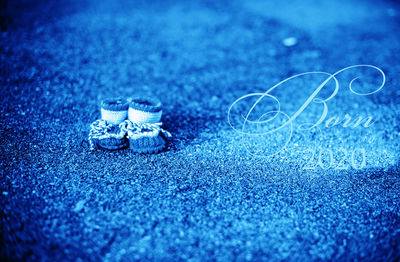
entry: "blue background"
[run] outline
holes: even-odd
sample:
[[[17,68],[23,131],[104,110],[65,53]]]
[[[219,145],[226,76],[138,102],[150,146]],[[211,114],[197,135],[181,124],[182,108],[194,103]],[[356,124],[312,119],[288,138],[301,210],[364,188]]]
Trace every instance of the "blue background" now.
[[[107,260],[218,261],[343,260],[393,261],[400,256],[400,193],[398,152],[400,136],[399,78],[400,64],[399,4],[395,1],[315,1],[311,0],[277,1],[43,1],[2,1],[0,44],[1,203],[1,258],[12,260]],[[377,120],[373,130],[379,142],[368,146],[368,165],[362,169],[335,170],[318,168],[310,171],[301,168],[307,161],[300,155],[277,156],[267,159],[254,158],[244,150],[237,133],[227,124],[227,111],[231,103],[241,96],[253,92],[261,92],[283,79],[297,73],[320,70],[332,73],[353,64],[370,64],[378,66],[386,73],[387,83],[379,94],[357,101],[350,97],[342,97],[336,105],[337,112],[363,112]],[[87,140],[90,123],[100,117],[99,102],[105,96],[155,95],[163,102],[163,127],[173,134],[167,150],[155,155],[134,155],[127,150],[114,152],[100,151],[90,152]],[[341,142],[351,150],[365,144],[360,138],[365,136],[362,129],[336,129],[319,140],[310,136],[298,141],[301,148],[329,148]],[[280,89],[280,95],[287,105],[295,102],[308,84],[296,83],[292,90]],[[298,41],[289,47],[284,40],[291,36]],[[318,112],[310,109],[305,118],[315,117]]]

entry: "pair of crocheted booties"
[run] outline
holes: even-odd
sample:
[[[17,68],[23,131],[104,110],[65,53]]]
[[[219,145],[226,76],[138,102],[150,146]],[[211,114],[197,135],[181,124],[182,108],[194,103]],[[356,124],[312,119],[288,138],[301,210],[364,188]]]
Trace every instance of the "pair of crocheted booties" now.
[[[129,99],[120,98],[112,99],[106,99],[101,102],[101,119],[92,123],[89,138],[90,145],[92,150],[96,148],[111,150],[123,149],[129,147],[134,153],[157,153],[166,147],[166,139],[172,135],[169,132],[161,128],[161,120],[162,112],[161,103],[158,99],[143,97],[137,97]]]

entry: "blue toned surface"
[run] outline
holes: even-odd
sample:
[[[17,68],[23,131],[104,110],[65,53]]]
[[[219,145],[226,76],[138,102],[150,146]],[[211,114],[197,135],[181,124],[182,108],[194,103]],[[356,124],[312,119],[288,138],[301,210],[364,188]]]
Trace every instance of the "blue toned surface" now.
[[[1,195],[1,258],[13,260],[194,260],[257,260],[350,260],[393,261],[400,256],[400,189],[398,153],[400,132],[399,81],[400,64],[399,5],[391,1],[311,1],[228,1],[141,1],[125,3],[120,1],[37,1],[10,1],[1,11],[0,57]],[[389,80],[381,92],[360,102],[338,96],[336,110],[361,113],[366,105],[377,120],[374,126],[379,142],[369,147],[367,168],[340,170],[318,168],[308,171],[301,168],[307,161],[295,154],[273,157],[268,160],[251,157],[243,148],[237,133],[227,124],[227,112],[231,103],[245,94],[262,91],[293,74],[309,71],[334,72],[352,64],[371,64],[381,67]],[[163,127],[174,135],[164,152],[153,155],[134,155],[127,151],[90,151],[87,139],[90,123],[100,117],[99,101],[105,97],[155,95],[163,104]],[[299,147],[331,148],[341,138],[346,146],[355,148],[361,145],[362,130],[356,128],[327,135],[320,140],[308,135],[298,142]],[[298,83],[291,89],[280,89],[281,103],[292,106],[308,85]],[[319,113],[310,108],[303,117],[312,118]]]

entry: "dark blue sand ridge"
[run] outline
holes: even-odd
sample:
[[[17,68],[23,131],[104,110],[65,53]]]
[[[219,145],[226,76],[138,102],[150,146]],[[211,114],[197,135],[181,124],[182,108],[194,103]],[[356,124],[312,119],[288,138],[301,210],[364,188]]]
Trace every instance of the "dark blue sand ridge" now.
[[[312,5],[310,1],[281,2],[276,5],[219,1],[162,1],[125,3],[120,1],[59,1],[55,4],[42,1],[8,1],[8,8],[1,8],[0,71],[1,180],[1,256],[10,260],[217,260],[221,261],[346,260],[395,261],[400,255],[399,168],[398,156],[399,140],[399,37],[397,33],[399,8],[395,2],[369,1],[327,1]],[[381,94],[359,101],[342,93],[330,107],[330,113],[373,114],[377,121],[372,130],[380,141],[370,145],[357,138],[366,134],[363,129],[333,129],[327,135],[307,134],[297,141],[300,148],[358,147],[365,146],[369,154],[367,168],[342,170],[327,169],[301,170],[306,161],[293,143],[286,153],[269,159],[251,157],[243,148],[238,135],[227,123],[227,109],[234,100],[248,93],[265,91],[270,86],[296,73],[319,70],[333,72],[352,64],[374,64],[385,70],[388,81]],[[163,104],[163,127],[174,135],[168,149],[157,155],[133,155],[126,151],[89,151],[87,137],[89,124],[99,116],[98,102],[104,97],[129,96],[133,94],[158,96]],[[290,111],[309,85],[296,82],[291,88],[278,91]],[[327,14],[325,19],[312,24],[316,11]],[[310,108],[303,117],[312,118],[321,111]],[[284,40],[291,37],[297,40],[295,45],[285,46]]]

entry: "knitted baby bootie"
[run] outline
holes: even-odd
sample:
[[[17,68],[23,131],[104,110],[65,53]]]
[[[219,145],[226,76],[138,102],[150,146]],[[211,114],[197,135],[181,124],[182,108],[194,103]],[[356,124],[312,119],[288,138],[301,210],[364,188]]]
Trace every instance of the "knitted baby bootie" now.
[[[161,151],[165,148],[166,144],[166,142],[160,135],[153,137],[142,136],[138,137],[129,137],[129,147],[132,152],[142,154],[146,154],[157,153]]]
[[[129,104],[127,100],[123,98],[110,98],[104,99],[101,103],[101,120],[97,120],[91,124],[91,130],[89,136],[89,141],[91,150],[98,148],[110,150],[115,150],[124,148],[128,146],[129,144],[124,132],[121,131],[118,125],[124,121],[127,117],[128,112]]]
[[[101,102],[101,120],[97,120],[92,123],[89,137],[89,141],[91,150],[98,148],[110,150],[122,149],[128,147],[135,153],[157,153],[164,149],[167,143],[167,137],[172,136],[169,132],[161,128],[162,123],[160,122],[162,114],[161,103],[157,98],[136,97],[131,99],[130,103],[125,99],[121,98],[113,99],[106,99]],[[125,120],[128,116],[129,120]]]
[[[128,139],[127,139],[125,131],[121,130],[119,126],[114,126],[108,123],[104,120],[97,120],[91,124],[91,130],[89,136],[89,141],[91,150],[94,150],[96,148],[111,150],[115,150],[122,149],[128,147],[129,143]]]
[[[100,148],[110,150],[115,150],[127,148],[129,146],[129,142],[125,135],[126,134],[121,134],[121,132],[118,126],[113,126],[109,132],[110,133],[110,137],[105,139],[99,139],[97,143]]]
[[[168,131],[164,130],[160,127],[162,123],[153,123],[155,124],[147,123],[135,124],[128,120],[121,124],[121,130],[126,130],[127,136],[129,140],[129,147],[132,152],[137,153],[144,153],[142,154],[151,153],[157,153],[164,149],[166,145],[166,137],[170,137],[171,135]]]
[[[158,99],[154,98],[144,97],[133,97],[129,105],[128,115],[128,119],[134,124],[149,123],[156,123],[160,122],[162,114],[161,103]]]
[[[129,104],[127,100],[123,98],[109,98],[111,99],[106,99],[101,102],[101,119],[107,121],[107,123],[114,125],[118,125],[127,119],[128,114]]]

